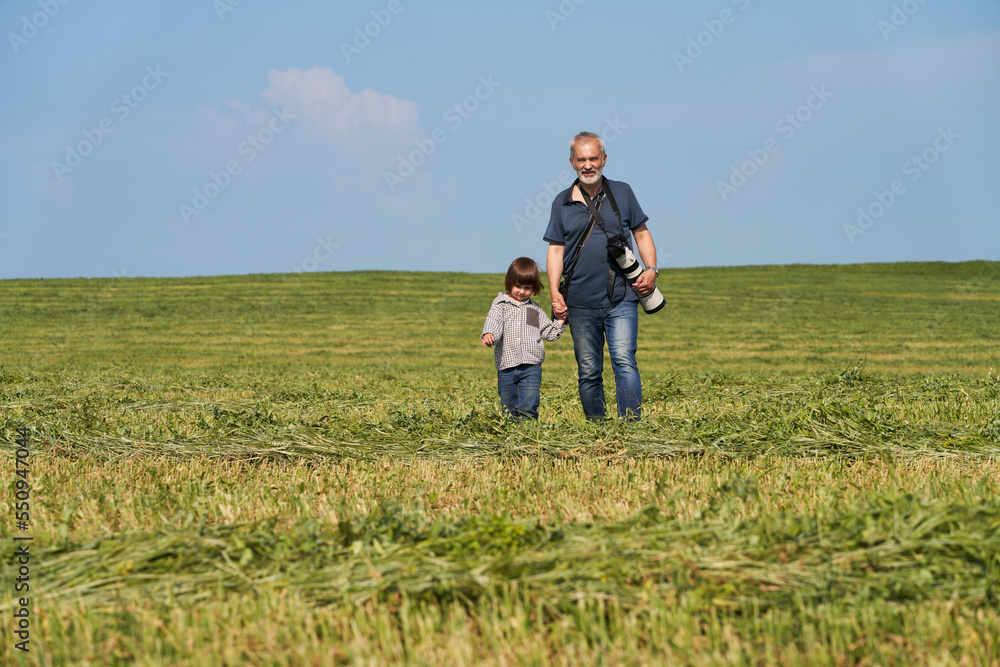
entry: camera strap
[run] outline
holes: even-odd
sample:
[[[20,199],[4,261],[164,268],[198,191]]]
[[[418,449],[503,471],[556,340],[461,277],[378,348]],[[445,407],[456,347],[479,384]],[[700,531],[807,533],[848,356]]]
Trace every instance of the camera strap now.
[[[595,220],[607,238],[609,236],[603,220],[600,215],[599,206],[595,206],[577,178],[574,184],[578,187],[579,191],[591,214],[592,225]],[[622,233],[622,237],[626,237],[624,227],[621,221],[620,211],[605,177],[602,176],[602,187],[598,194],[599,199],[601,192],[605,193],[609,201],[617,219]],[[612,302],[616,302],[614,298],[616,275],[614,269],[609,265],[608,276],[607,293]]]
[[[592,218],[596,220],[603,232],[607,235],[607,231],[599,212],[599,207],[595,207],[593,202],[577,180],[573,184],[577,186],[585,203],[590,211]],[[608,185],[606,177],[602,177],[602,187],[598,194],[602,191],[606,194],[624,236],[625,232],[623,225],[621,221],[620,210]]]
[[[572,263],[564,269],[564,290],[568,292],[568,286],[574,274],[576,265],[580,258],[583,250],[593,230],[594,224],[599,221],[599,214],[595,217],[594,212],[599,210],[601,202],[599,201],[595,209],[591,203],[590,207],[592,212],[588,227],[581,241],[575,250],[575,252]],[[602,230],[604,229],[602,222],[601,224]]]

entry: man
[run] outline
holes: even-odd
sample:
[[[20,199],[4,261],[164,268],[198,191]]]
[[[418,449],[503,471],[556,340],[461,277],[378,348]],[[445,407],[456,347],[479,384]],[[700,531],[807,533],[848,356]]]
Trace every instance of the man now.
[[[579,393],[585,415],[590,420],[603,419],[607,412],[602,378],[604,341],[607,340],[615,380],[618,416],[632,422],[640,420],[642,391],[636,359],[638,322],[637,298],[652,293],[658,274],[655,245],[646,224],[647,219],[628,184],[606,179],[602,173],[607,160],[605,142],[597,134],[582,132],[570,141],[570,162],[578,178],[571,187],[556,196],[543,240],[549,243],[546,266],[554,316],[560,319],[568,313],[578,368]],[[630,231],[645,268],[631,288],[607,247],[608,239],[621,234],[627,239]],[[560,281],[564,274],[571,274],[567,297],[559,292]],[[591,225],[591,215],[586,196],[601,216]]]

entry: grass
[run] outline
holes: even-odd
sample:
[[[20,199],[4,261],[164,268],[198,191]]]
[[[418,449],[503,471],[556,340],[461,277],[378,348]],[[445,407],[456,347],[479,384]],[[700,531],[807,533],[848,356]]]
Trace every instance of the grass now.
[[[32,653],[23,656],[7,641],[3,656],[29,664],[429,664],[449,660],[458,664],[1000,664],[1000,586],[1000,383],[995,339],[999,266],[983,263],[665,270],[659,282],[670,307],[640,321],[645,414],[641,424],[587,423],[579,412],[570,337],[548,346],[539,423],[511,423],[499,414],[491,354],[476,341],[487,309],[502,279],[491,275],[359,273],[206,278],[0,281],[0,434],[12,444],[18,427],[31,429]],[[0,560],[5,583],[16,574],[13,519],[0,525]],[[9,472],[0,512],[14,516],[13,449],[2,455]],[[0,615],[15,609],[9,584]]]

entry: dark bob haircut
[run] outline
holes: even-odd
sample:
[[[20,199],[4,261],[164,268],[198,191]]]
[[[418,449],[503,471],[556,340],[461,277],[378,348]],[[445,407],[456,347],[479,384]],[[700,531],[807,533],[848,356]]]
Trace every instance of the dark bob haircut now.
[[[519,257],[512,262],[506,274],[505,281],[505,288],[508,293],[515,285],[527,287],[531,287],[533,296],[540,293],[543,288],[540,277],[538,264],[533,260],[526,257]]]

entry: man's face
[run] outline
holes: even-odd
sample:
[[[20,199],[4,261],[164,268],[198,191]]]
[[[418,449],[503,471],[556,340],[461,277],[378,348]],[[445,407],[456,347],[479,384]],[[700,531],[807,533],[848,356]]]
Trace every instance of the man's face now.
[[[591,138],[577,142],[570,160],[572,167],[576,172],[581,183],[590,186],[601,181],[603,174],[603,168],[606,164],[607,156],[602,153],[599,143]]]

